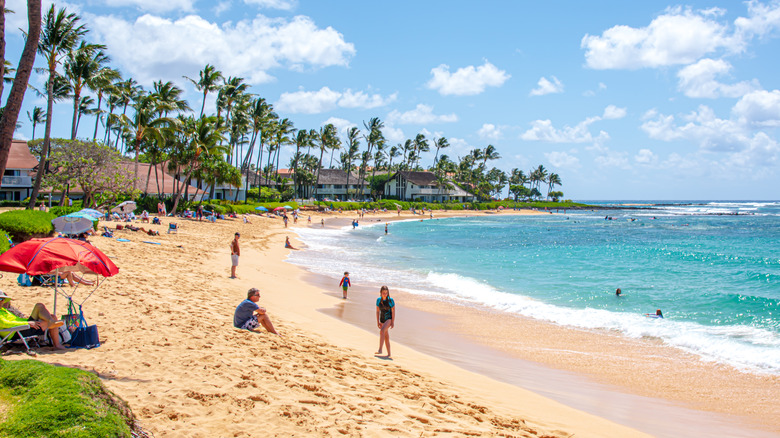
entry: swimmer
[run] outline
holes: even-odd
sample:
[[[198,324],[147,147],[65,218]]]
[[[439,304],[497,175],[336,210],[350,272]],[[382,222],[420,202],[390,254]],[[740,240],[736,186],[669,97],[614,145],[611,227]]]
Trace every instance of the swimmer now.
[[[657,309],[656,313],[654,314],[647,313],[643,315],[647,316],[645,317],[658,318],[664,318],[661,309]]]

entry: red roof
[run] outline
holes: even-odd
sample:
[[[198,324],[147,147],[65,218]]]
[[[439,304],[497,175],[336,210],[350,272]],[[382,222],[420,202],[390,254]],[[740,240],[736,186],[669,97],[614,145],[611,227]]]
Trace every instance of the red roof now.
[[[12,142],[8,160],[6,165],[6,169],[24,169],[29,170],[35,168],[38,164],[38,160],[31,154],[26,141],[20,140],[13,140]]]

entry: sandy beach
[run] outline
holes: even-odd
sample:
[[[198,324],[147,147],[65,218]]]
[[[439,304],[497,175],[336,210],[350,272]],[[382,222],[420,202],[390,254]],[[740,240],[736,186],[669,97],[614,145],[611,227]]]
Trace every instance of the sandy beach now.
[[[104,283],[83,305],[88,322],[98,325],[103,345],[93,350],[39,351],[37,358],[50,363],[72,366],[96,372],[109,388],[128,401],[143,426],[158,437],[323,436],[567,436],[616,437],[666,435],[665,429],[652,427],[661,414],[678,413],[670,422],[691,423],[691,431],[722,431],[728,436],[775,436],[780,433],[780,413],[774,401],[780,387],[778,377],[747,374],[686,355],[650,339],[629,340],[612,333],[576,330],[494,312],[395,294],[402,317],[393,333],[393,361],[373,357],[378,339],[373,321],[375,285],[356,286],[345,303],[336,285],[283,261],[290,250],[284,249],[285,235],[298,247],[293,228],[308,226],[304,219],[284,230],[281,220],[252,216],[250,225],[238,219],[210,223],[179,220],[179,234],[165,234],[166,226],[150,226],[162,232],[160,237],[120,230],[114,235],[132,240],[127,243],[96,236],[91,241],[114,260],[121,272]],[[233,329],[232,312],[251,286],[261,289],[261,302],[283,337]],[[0,286],[23,312],[36,303],[53,304],[50,289],[17,287],[14,275],[5,275]],[[229,242],[236,231],[241,233],[242,254],[237,279],[229,279]],[[354,214],[311,215],[315,228],[324,217],[328,226],[347,225]],[[600,412],[589,407],[607,398],[624,407],[616,412]],[[74,293],[78,303],[91,291],[81,286]],[[395,212],[365,219],[397,219]],[[642,409],[656,405],[660,411]],[[26,358],[16,354],[5,359]],[[413,218],[405,211],[401,219]]]

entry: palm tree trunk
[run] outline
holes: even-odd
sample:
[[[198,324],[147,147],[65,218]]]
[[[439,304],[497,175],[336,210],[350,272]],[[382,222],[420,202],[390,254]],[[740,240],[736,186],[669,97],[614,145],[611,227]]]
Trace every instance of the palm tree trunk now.
[[[11,90],[0,123],[0,176],[4,174],[13,138],[13,134],[22,105],[24,96],[33,67],[41,28],[41,0],[28,0],[28,34]],[[34,207],[40,185],[39,179],[36,175],[36,185],[28,208]],[[1,22],[3,34],[5,29],[5,12]],[[5,53],[5,45],[3,36],[2,56],[3,60]],[[4,76],[0,75],[0,82]]]
[[[98,97],[96,113],[96,119],[94,131],[93,136],[93,142],[95,142],[97,134],[99,122],[101,118],[100,107],[101,107],[102,97],[102,93],[103,93],[102,89],[98,91]]]
[[[53,66],[50,70],[50,74],[47,86],[47,119],[45,127],[45,132],[43,144],[40,157],[35,181],[28,205],[27,209],[33,209],[35,205],[42,181],[43,175],[47,170],[48,164],[48,157],[50,145],[53,104],[53,88],[54,76],[56,72]]]
[[[78,114],[79,113],[78,109],[80,100],[80,90],[74,89],[74,98],[73,96],[74,104],[74,112],[72,117],[71,132],[71,140],[75,140],[76,134]]]

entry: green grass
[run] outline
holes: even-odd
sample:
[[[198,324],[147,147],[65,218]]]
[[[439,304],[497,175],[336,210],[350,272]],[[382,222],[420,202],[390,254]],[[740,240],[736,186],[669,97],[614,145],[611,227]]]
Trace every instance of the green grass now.
[[[2,438],[20,437],[67,438],[131,437],[132,414],[126,404],[106,389],[95,375],[78,369],[56,366],[32,360],[0,361],[0,434]]]

